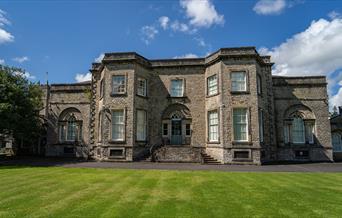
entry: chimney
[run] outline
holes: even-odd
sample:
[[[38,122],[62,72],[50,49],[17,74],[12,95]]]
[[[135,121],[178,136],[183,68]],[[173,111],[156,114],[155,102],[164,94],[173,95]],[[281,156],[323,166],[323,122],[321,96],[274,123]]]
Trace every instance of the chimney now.
[[[339,115],[342,115],[342,106],[340,106],[338,107]]]

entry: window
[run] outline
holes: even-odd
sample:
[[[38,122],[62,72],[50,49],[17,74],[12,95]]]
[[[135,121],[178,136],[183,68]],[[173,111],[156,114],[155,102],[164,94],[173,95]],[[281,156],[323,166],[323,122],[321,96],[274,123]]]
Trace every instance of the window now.
[[[191,126],[188,122],[186,125],[185,132],[186,130],[186,136],[190,136],[191,134]]]
[[[216,111],[210,111],[208,114],[208,126],[209,124],[208,131],[209,129],[208,133],[209,137],[208,137],[210,142],[217,142],[219,140],[218,123],[219,123],[218,118],[218,112]]]
[[[214,95],[218,93],[217,80],[217,75],[214,75],[207,78],[207,95]]]
[[[263,115],[263,110],[260,109],[259,112],[259,138],[260,142],[263,142],[264,140],[264,123],[263,118],[264,120]]]
[[[118,149],[109,149],[109,157],[112,158],[120,158],[124,157],[124,149],[116,148]]]
[[[175,80],[171,80],[171,97],[183,97],[184,92],[183,87],[184,89],[183,84],[183,80],[179,79]]]
[[[77,120],[74,114],[68,114],[68,115],[63,118],[65,119],[60,120],[58,125],[59,141],[62,142],[66,142],[64,141],[71,142],[72,142],[80,140],[82,137],[82,121]]]
[[[163,123],[163,136],[168,136],[168,124],[167,123]]]
[[[284,123],[284,143],[287,144],[290,142],[290,138],[289,134],[290,130],[289,132],[290,126],[290,125],[286,123],[285,125]]]
[[[257,75],[257,92],[260,96],[262,93],[262,83],[261,76],[259,75]]]
[[[314,144],[314,123],[308,122],[306,122],[305,125],[305,132],[306,130],[305,135],[306,139],[305,141],[310,144]]]
[[[305,139],[304,124],[303,120],[299,117],[294,117],[293,121],[292,122],[292,139],[293,143],[305,143]]]
[[[117,141],[124,141],[125,131],[125,126],[124,111],[122,110],[112,111],[112,140]]]
[[[249,157],[249,151],[234,151],[234,158],[237,159],[248,159]]]
[[[104,94],[104,83],[103,78],[100,83],[100,98],[102,98]]]
[[[233,92],[237,92],[246,91],[246,72],[232,72],[231,75],[231,79],[232,85],[231,89]]]
[[[115,77],[114,75],[112,79],[113,83],[112,81],[113,87],[112,94],[125,94],[126,90],[126,86],[125,81],[126,79],[124,75],[116,75]]]
[[[102,139],[102,113],[100,112],[99,116],[98,131],[98,139],[101,143]]]
[[[137,110],[137,125],[136,123],[137,131],[137,141],[146,141],[146,131],[147,127],[146,116],[146,111],[142,110]]]
[[[137,94],[141,96],[146,96],[147,82],[147,80],[142,78],[138,78],[137,90]]]
[[[342,152],[342,141],[341,134],[336,132],[334,133],[332,133],[332,139],[333,151],[336,152]]]
[[[236,141],[248,141],[248,117],[247,108],[237,108],[233,109],[233,121],[234,139]]]

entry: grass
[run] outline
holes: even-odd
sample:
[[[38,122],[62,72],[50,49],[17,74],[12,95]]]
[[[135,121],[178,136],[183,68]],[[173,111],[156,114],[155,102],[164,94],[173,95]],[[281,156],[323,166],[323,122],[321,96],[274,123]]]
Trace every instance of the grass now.
[[[18,167],[8,168],[0,167],[0,217],[121,217],[278,217],[342,217],[342,173],[234,173],[206,171],[173,171],[139,170],[87,169],[75,169],[55,167],[35,168]]]

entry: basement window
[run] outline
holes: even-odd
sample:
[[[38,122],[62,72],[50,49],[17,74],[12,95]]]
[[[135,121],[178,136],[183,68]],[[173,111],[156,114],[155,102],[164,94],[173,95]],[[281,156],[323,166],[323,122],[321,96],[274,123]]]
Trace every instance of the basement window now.
[[[249,151],[234,151],[234,159],[248,159],[249,157]]]
[[[74,152],[74,148],[72,147],[64,147],[64,154],[73,154]]]
[[[123,158],[124,156],[124,149],[120,148],[117,148],[113,149],[109,149],[109,157],[112,158]]]
[[[307,159],[309,156],[309,151],[307,150],[299,150],[295,151],[295,157],[299,159]]]

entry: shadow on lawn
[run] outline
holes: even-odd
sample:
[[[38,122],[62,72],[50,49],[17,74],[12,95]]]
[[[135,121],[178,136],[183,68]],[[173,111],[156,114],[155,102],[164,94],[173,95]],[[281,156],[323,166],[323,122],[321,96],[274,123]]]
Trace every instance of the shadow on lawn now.
[[[75,164],[85,162],[89,162],[89,160],[79,159],[75,158],[45,157],[20,156],[16,156],[18,157],[9,157],[3,158],[5,157],[0,158],[0,169],[12,169],[16,168],[33,167],[52,167],[61,166],[69,164]]]

